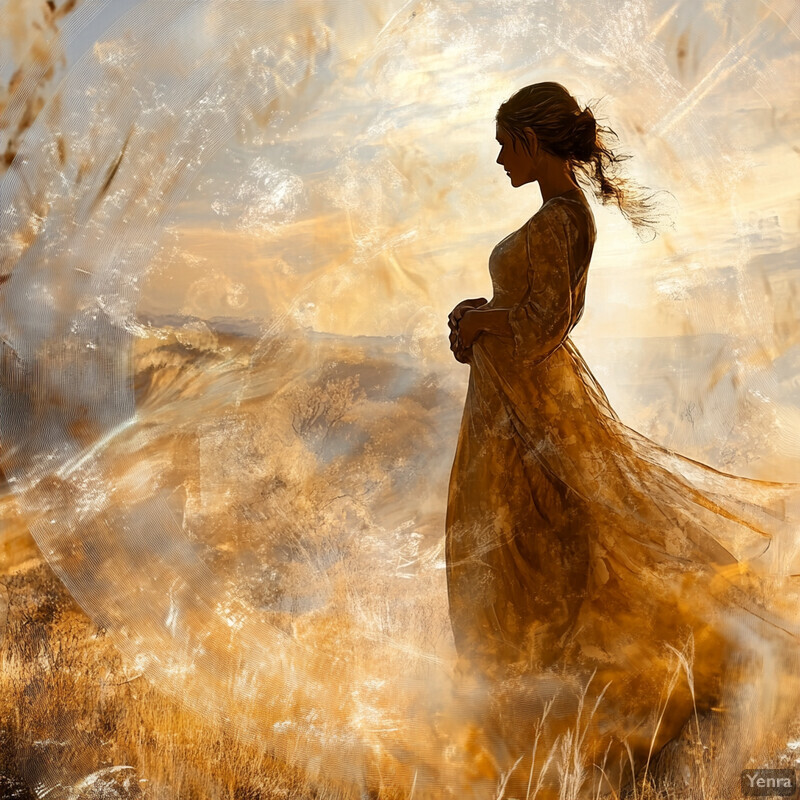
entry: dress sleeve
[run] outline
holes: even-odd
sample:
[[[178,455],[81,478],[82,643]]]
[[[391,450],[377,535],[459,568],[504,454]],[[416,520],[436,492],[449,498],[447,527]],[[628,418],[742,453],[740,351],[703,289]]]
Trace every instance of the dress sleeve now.
[[[520,301],[509,309],[509,322],[514,336],[514,356],[527,363],[542,361],[561,345],[572,326],[573,310],[573,289],[569,253],[569,249],[575,242],[568,225],[562,225],[550,214],[537,214],[529,220],[525,227],[527,262],[527,278],[528,288]]]

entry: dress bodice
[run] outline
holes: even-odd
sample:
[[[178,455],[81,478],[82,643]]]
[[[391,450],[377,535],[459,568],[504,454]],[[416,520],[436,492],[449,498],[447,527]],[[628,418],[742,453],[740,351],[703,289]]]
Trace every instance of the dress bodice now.
[[[573,311],[570,330],[580,318],[583,311],[587,273],[596,236],[596,230],[592,213],[581,190],[577,189],[550,199],[521,227],[507,236],[494,247],[489,259],[489,269],[494,293],[489,305],[497,308],[512,307],[523,302],[532,282],[547,280],[550,272],[539,269],[537,263],[545,261],[556,271],[567,270],[570,277]]]

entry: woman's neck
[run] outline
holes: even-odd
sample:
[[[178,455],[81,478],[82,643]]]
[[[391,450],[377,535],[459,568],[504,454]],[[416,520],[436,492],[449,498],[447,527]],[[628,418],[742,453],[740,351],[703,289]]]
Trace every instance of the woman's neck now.
[[[554,197],[562,195],[579,188],[572,169],[570,169],[564,161],[559,160],[557,163],[551,163],[547,165],[538,179],[543,204],[547,202]]]

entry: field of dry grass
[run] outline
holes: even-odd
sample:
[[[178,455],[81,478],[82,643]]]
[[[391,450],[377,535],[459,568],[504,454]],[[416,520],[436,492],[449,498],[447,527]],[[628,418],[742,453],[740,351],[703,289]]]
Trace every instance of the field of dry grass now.
[[[0,727],[2,738],[0,761],[8,796],[29,797],[22,784],[52,786],[51,780],[65,776],[75,779],[70,790],[55,789],[48,797],[101,798],[140,798],[150,800],[258,800],[262,798],[329,798],[349,796],[334,786],[310,785],[297,771],[244,744],[180,706],[150,685],[144,678],[128,672],[107,637],[82,612],[38,554],[33,542],[20,535],[7,542],[3,583],[7,606],[0,678]]]
[[[77,606],[39,554],[36,546],[24,530],[14,528],[13,516],[7,513],[2,558],[2,593],[5,606],[0,681],[0,796],[22,800],[36,796],[27,786],[52,790],[42,796],[87,800],[134,799],[143,800],[265,800],[279,797],[288,800],[365,797],[351,788],[310,782],[297,770],[248,745],[183,708],[128,669],[108,639]],[[655,789],[650,776],[619,796],[641,800],[666,800],[714,796],[703,793],[700,782],[693,789]],[[709,754],[698,747],[698,775],[702,776]],[[577,797],[573,775],[573,787],[566,779],[562,798]],[[372,796],[386,800],[404,795],[383,789]],[[791,753],[776,753],[772,764],[786,765]],[[527,798],[537,797],[535,776]],[[496,797],[510,799],[499,784]]]

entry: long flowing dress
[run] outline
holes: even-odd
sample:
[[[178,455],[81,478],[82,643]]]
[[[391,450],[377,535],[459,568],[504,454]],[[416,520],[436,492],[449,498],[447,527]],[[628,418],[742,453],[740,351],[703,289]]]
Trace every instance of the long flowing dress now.
[[[772,694],[769,709],[762,691],[759,710],[767,727],[782,714],[779,681],[797,673],[798,607],[799,484],[763,482],[725,474],[660,446],[621,423],[569,336],[583,312],[587,278],[596,232],[592,211],[580,189],[550,199],[521,227],[497,244],[488,260],[494,293],[488,307],[508,308],[513,338],[482,333],[471,346],[468,390],[449,487],[446,527],[446,556],[450,617],[458,655],[477,672],[492,680],[563,669],[594,675],[595,685],[606,687],[597,715],[602,729],[647,754],[670,740],[697,709],[721,712],[732,706],[725,682],[749,682],[756,661]],[[665,686],[672,692],[669,709],[659,717],[652,709],[664,700]],[[754,738],[755,719],[744,737]]]

